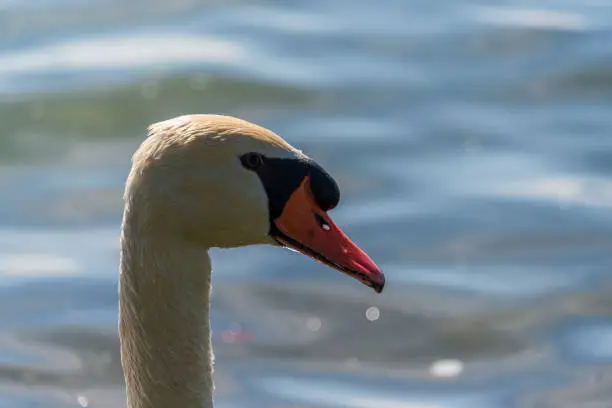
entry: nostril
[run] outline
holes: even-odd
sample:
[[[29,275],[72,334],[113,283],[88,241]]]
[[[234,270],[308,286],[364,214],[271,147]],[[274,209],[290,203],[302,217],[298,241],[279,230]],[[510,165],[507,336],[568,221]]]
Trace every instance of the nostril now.
[[[314,213],[315,218],[319,224],[322,229],[326,231],[330,231],[331,229],[331,227],[324,218],[320,215],[316,213]]]

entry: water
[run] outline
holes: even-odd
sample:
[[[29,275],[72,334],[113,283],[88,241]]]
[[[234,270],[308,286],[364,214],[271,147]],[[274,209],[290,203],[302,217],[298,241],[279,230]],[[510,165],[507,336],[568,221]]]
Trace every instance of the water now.
[[[612,74],[612,2],[575,0],[514,2],[465,0],[445,3],[418,1],[233,1],[1,0],[0,9],[0,328],[0,407],[124,407],[124,395],[116,332],[118,239],[122,191],[131,153],[143,138],[147,124],[183,113],[229,113],[271,128],[324,164],[340,183],[344,201],[331,215],[385,270],[389,284],[381,297],[354,281],[291,252],[262,247],[213,252],[215,286],[213,324],[217,363],[217,402],[219,407],[420,408],[572,407],[608,408],[612,402],[612,211]]]

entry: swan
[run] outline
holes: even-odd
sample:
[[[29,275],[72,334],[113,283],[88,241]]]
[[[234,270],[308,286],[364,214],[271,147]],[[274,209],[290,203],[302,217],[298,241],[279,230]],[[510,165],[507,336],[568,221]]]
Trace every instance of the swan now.
[[[351,276],[380,293],[385,285],[385,276],[371,259],[343,233],[326,213],[339,202],[339,189],[333,178],[314,161],[270,130],[233,117],[214,115],[185,115],[150,125],[147,137],[133,155],[131,168],[125,187],[119,272],[119,332],[122,364],[126,385],[128,406],[132,408],[213,408],[213,359],[209,314],[209,303],[211,288],[211,263],[207,249],[215,247],[227,248],[258,244],[270,244],[295,250]]]

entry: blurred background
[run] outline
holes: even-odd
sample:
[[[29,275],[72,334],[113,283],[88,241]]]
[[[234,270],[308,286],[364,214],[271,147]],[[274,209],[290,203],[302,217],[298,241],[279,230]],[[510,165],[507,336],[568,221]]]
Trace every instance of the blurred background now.
[[[184,113],[220,113],[234,115],[269,127],[315,158],[333,174],[342,188],[343,202],[331,215],[385,270],[389,284],[380,296],[345,276],[289,251],[263,247],[213,252],[215,288],[212,314],[216,355],[218,407],[383,408],[612,407],[612,2],[603,0],[462,1],[384,0],[201,1],[191,0],[0,0],[0,407],[124,407],[124,395],[116,329],[118,244],[122,191],[132,152],[144,137],[147,124]]]

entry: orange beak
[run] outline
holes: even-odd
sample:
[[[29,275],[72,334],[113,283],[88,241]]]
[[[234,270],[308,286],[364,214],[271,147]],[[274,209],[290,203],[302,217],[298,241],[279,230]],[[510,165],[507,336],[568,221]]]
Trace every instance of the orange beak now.
[[[327,213],[318,206],[310,189],[310,179],[307,175],[286,203],[281,215],[273,221],[273,230],[271,235],[282,245],[298,251],[324,264],[332,267],[355,278],[364,284],[371,287],[378,293],[382,292],[385,284],[385,276],[368,255],[349,239],[332,220]]]

